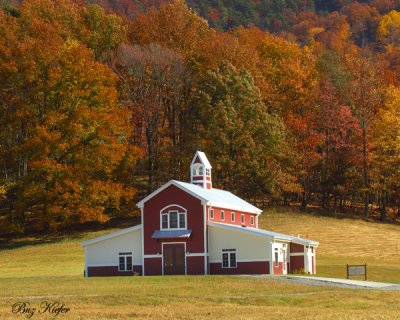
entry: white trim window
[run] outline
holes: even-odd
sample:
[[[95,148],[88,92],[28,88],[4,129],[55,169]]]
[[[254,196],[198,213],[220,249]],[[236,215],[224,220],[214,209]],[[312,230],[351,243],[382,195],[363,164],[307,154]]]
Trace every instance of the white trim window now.
[[[206,176],[211,176],[211,169],[207,168],[206,169]]]
[[[120,252],[119,255],[119,263],[118,270],[121,271],[132,271],[133,269],[132,256],[132,252]]]
[[[280,249],[276,248],[274,250],[274,263],[275,267],[279,267],[279,250]]]
[[[221,221],[224,221],[225,217],[224,215],[224,211],[220,211],[220,217]]]
[[[210,209],[210,219],[214,219],[214,209]]]
[[[222,268],[237,268],[236,253],[236,249],[222,249]]]
[[[234,222],[235,222],[235,213],[233,212],[231,212],[231,221]]]
[[[245,222],[245,215],[243,214],[241,214],[241,223],[244,224]]]
[[[200,163],[195,163],[194,165],[193,163],[192,172],[192,176],[203,176],[203,165]]]
[[[255,222],[254,217],[255,216],[251,216],[250,219],[250,224],[253,225],[254,225],[254,220]]]
[[[179,212],[176,210],[172,210],[167,213],[162,213],[161,216],[161,230],[172,229],[186,229],[187,227],[187,223],[186,212]]]

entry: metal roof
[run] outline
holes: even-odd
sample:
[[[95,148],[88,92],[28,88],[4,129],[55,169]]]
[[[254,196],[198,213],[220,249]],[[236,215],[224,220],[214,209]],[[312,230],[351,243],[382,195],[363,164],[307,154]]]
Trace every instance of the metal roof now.
[[[261,214],[262,210],[252,205],[246,201],[242,199],[228,191],[213,188],[211,189],[206,189],[200,186],[194,184],[182,182],[181,181],[171,180],[137,203],[137,207],[143,207],[144,203],[171,185],[174,185],[183,190],[194,196],[201,200],[205,204],[216,207],[227,209],[240,211],[248,213]]]
[[[233,230],[243,232],[251,233],[255,235],[270,237],[274,238],[276,240],[291,242],[306,245],[318,246],[319,244],[317,241],[305,239],[284,234],[257,228],[248,227],[244,227],[240,226],[209,221],[207,225],[214,227],[219,227],[225,229]]]
[[[179,238],[189,238],[191,234],[192,230],[156,230],[152,235],[152,239],[160,239]]]
[[[213,188],[211,189],[206,189],[200,186],[194,184],[178,181],[172,180],[177,184],[183,188],[190,191],[195,194],[204,199],[212,206],[241,211],[255,213],[259,214],[263,211],[244,200],[228,191]]]
[[[192,165],[196,158],[198,156],[203,165],[207,168],[212,168],[212,167],[209,161],[204,152],[200,151],[197,151],[191,163]]]
[[[142,225],[138,225],[131,227],[127,228],[108,234],[92,239],[83,242],[80,244],[84,247],[100,242],[106,240],[123,235],[127,233],[139,230],[142,228]]]

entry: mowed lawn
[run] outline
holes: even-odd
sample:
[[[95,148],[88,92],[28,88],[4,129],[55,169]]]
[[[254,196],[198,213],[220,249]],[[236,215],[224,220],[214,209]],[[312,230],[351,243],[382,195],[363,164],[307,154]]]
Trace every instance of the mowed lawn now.
[[[379,291],[310,286],[273,280],[234,276],[191,276],[143,277],[83,278],[84,259],[81,241],[115,230],[79,234],[70,238],[38,239],[25,239],[0,249],[0,319],[27,319],[26,315],[12,314],[11,307],[16,301],[25,301],[37,308],[44,300],[64,303],[71,310],[66,314],[60,314],[55,318],[72,319],[349,319],[400,319],[400,291]],[[400,227],[395,225],[371,223],[350,219],[341,219],[315,216],[296,212],[279,212],[272,209],[260,217],[260,227],[318,240],[321,244],[317,251],[317,273],[321,276],[345,277],[345,263],[368,263],[371,280],[400,283],[400,257],[396,247],[400,245]],[[51,319],[50,314],[36,314],[30,319]],[[28,240],[37,242],[28,245]]]

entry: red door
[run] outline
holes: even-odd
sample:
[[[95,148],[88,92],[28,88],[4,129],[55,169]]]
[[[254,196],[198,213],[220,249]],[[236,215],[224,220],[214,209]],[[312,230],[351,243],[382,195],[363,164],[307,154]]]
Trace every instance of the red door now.
[[[164,275],[185,275],[185,255],[184,244],[165,244],[163,247],[164,270]]]

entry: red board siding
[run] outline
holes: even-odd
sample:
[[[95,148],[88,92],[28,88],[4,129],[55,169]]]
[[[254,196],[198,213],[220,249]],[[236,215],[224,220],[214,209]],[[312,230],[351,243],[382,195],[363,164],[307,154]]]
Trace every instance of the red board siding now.
[[[233,210],[229,209],[220,208],[212,207],[214,211],[214,219],[210,219],[209,214],[210,207],[207,207],[208,216],[207,218],[209,221],[218,222],[235,225],[240,225],[238,226],[244,225],[246,226],[255,228],[256,226],[256,215],[254,214],[247,213]],[[224,211],[225,215],[224,220],[221,220],[221,211]],[[245,216],[244,224],[242,224],[241,219],[241,215],[244,214]],[[231,213],[233,212],[235,215],[235,221],[232,221]],[[252,226],[251,221],[251,216],[254,216],[254,223]]]
[[[291,243],[290,244],[290,252],[293,253],[304,253],[304,246],[299,244]]]
[[[295,272],[300,269],[304,269],[304,256],[291,256],[290,259],[290,271],[291,273]]]
[[[282,274],[283,272],[283,262],[278,262],[278,266],[275,265],[275,261],[273,264],[274,275],[275,274]]]
[[[192,230],[191,237],[184,240],[180,239],[179,242],[186,242],[186,250],[192,252],[204,252],[204,241],[203,218],[203,207],[200,200],[179,188],[173,185],[171,185],[149,200],[144,204],[143,213],[144,221],[143,225],[144,237],[144,254],[154,254],[161,253],[161,241],[150,238],[155,230],[160,230],[160,210],[169,205],[179,205],[183,207],[187,210],[187,225],[188,229]],[[147,264],[145,264],[145,274],[147,274]],[[162,240],[163,243],[168,241]]]
[[[193,176],[193,181],[202,181],[204,180],[203,176]],[[211,181],[211,177],[210,176],[206,176],[206,181]]]
[[[210,273],[213,274],[270,274],[269,267],[270,264],[269,261],[256,261],[252,262],[237,262],[237,268],[222,268],[221,263],[210,263]]]
[[[146,276],[155,275],[162,275],[162,258],[160,255],[160,258],[145,258],[144,261],[144,272]]]
[[[133,271],[118,271],[118,267],[116,266],[112,266],[92,267],[88,267],[88,277],[95,277],[116,276],[132,276],[135,272],[139,274],[140,275],[142,275],[142,266],[136,265],[138,266],[133,266]]]
[[[190,257],[191,256],[186,256],[187,270],[187,274],[191,275],[195,275],[204,274],[204,257],[200,256],[196,256]]]

